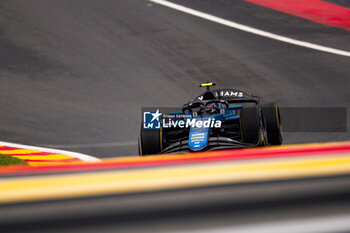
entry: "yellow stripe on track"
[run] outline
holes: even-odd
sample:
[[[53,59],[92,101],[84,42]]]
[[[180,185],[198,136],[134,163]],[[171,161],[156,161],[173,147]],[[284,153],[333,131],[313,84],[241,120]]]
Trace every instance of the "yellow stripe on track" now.
[[[0,152],[3,154],[8,155],[23,154],[39,153],[42,151],[31,150],[27,149],[18,149],[16,150],[4,150]]]
[[[38,177],[10,178],[0,180],[0,203],[28,201],[57,198],[73,197],[93,195],[120,194],[130,192],[137,192],[177,188],[192,187],[209,185],[270,180],[323,176],[345,174],[350,174],[350,153],[342,156],[326,157],[315,157],[293,158],[263,161],[238,162],[191,165],[134,170],[99,172],[77,174],[44,176]]]
[[[49,160],[47,161],[54,160],[72,159],[74,159],[73,157],[65,155],[55,154],[51,154],[53,155],[38,155],[34,156],[28,155],[14,155],[11,157],[15,157],[24,160]]]
[[[40,162],[36,162],[26,161],[26,162],[28,165],[37,167],[44,166],[44,167],[47,166],[65,165],[74,163],[80,163],[78,162],[65,162],[64,160],[61,162],[56,162],[56,161],[54,162],[50,161]]]

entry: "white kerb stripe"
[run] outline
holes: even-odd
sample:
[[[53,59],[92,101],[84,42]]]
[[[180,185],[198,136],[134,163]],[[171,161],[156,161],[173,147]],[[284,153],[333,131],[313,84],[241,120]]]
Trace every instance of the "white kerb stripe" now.
[[[60,154],[71,156],[75,158],[79,159],[83,161],[90,162],[98,162],[101,160],[92,156],[80,153],[62,150],[49,148],[40,147],[24,145],[20,144],[6,142],[0,141],[0,145],[11,147],[13,147],[25,149],[34,150],[51,153]]]
[[[167,1],[161,0],[149,0],[149,1],[171,8],[185,13],[205,19],[214,22],[233,28],[261,36],[291,44],[316,50],[333,54],[350,57],[350,52],[342,50],[332,48],[303,41],[298,40],[283,36],[275,34],[251,27],[237,23],[205,13],[195,10],[176,4]]]

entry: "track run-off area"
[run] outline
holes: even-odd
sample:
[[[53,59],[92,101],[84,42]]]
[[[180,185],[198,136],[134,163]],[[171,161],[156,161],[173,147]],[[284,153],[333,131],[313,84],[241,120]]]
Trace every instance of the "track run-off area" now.
[[[94,162],[101,161],[94,157],[87,155],[75,152],[66,151],[57,149],[53,149],[40,147],[30,146],[12,143],[6,142],[0,142],[0,154],[17,158],[22,160],[26,162],[30,166],[37,166],[54,165],[65,164],[79,161]]]

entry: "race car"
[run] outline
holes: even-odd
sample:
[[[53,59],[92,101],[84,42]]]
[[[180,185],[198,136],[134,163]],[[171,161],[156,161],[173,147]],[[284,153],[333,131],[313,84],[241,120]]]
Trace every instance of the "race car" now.
[[[248,94],[240,90],[234,89],[221,89],[211,90],[210,87],[215,86],[215,82],[208,82],[200,85],[200,87],[205,87],[206,91],[201,95],[197,96],[194,100],[183,105],[182,110],[175,112],[163,113],[159,113],[159,108],[152,120],[154,120],[159,116],[160,122],[157,128],[147,129],[146,125],[142,123],[138,144],[140,155],[186,152],[203,151],[222,149],[265,146],[282,144],[281,118],[278,107],[276,103],[262,103],[259,97]]]

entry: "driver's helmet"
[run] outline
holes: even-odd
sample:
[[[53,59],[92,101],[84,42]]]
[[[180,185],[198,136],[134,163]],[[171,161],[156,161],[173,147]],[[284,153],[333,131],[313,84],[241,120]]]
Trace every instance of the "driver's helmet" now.
[[[202,106],[203,112],[208,113],[206,114],[210,114],[219,113],[220,112],[220,108],[218,104],[216,103],[211,103],[205,106],[204,105]]]

